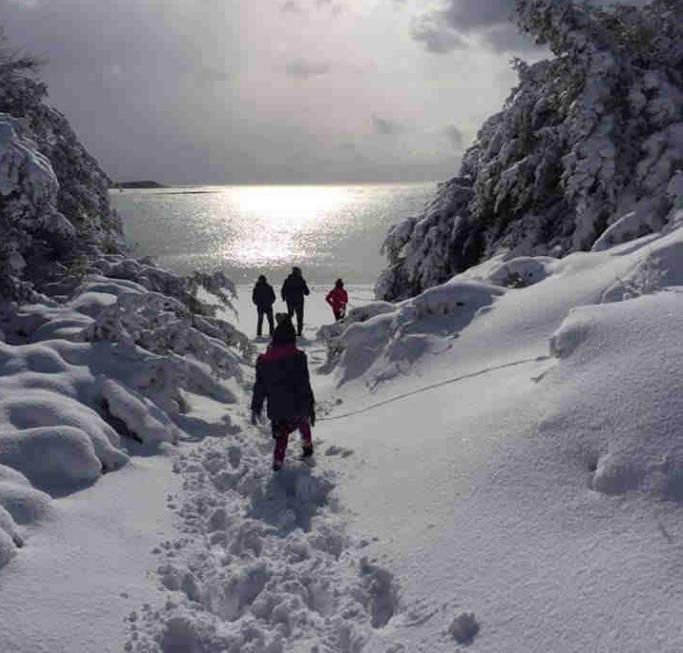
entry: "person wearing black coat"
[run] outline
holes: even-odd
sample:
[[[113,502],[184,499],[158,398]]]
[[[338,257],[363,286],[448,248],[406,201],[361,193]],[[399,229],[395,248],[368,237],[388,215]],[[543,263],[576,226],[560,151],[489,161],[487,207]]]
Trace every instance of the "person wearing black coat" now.
[[[283,284],[281,291],[282,300],[286,302],[287,306],[288,314],[290,318],[296,313],[297,325],[297,335],[302,336],[304,309],[304,296],[308,296],[310,293],[309,289],[302,275],[301,269],[293,266],[292,271]]]
[[[272,433],[275,443],[273,458],[273,470],[278,471],[282,467],[287,449],[289,435],[299,429],[303,443],[303,457],[313,456],[311,425],[315,425],[314,395],[311,387],[306,354],[295,347],[296,336],[290,320],[286,318],[275,330],[272,343],[267,352],[258,357],[256,365],[256,381],[254,385],[251,405],[252,423],[256,424],[262,412],[264,402],[267,401],[267,415],[271,422]]]
[[[252,300],[257,308],[257,336],[261,336],[264,314],[267,318],[269,327],[269,335],[272,336],[274,328],[273,307],[276,297],[273,288],[267,282],[265,275],[260,275],[253,289],[252,296]]]

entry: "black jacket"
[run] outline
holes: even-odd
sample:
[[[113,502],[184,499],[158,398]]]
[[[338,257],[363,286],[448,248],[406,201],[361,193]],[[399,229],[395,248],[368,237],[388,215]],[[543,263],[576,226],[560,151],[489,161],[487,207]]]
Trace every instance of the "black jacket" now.
[[[303,277],[290,274],[286,279],[282,286],[281,293],[283,301],[293,304],[303,304],[304,296],[310,294],[309,289]]]
[[[260,308],[265,309],[270,309],[274,303],[276,298],[273,288],[266,282],[257,282],[253,288],[252,297],[253,303]]]
[[[267,398],[267,416],[273,421],[277,420],[311,416],[314,409],[314,397],[310,383],[306,354],[292,345],[273,346],[269,351],[258,357],[256,365],[256,380],[253,390],[251,410],[259,415]]]

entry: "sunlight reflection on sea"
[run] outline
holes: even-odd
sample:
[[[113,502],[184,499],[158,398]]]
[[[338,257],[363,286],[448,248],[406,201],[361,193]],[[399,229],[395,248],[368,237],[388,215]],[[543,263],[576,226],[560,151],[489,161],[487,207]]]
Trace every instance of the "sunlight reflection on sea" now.
[[[356,283],[373,283],[385,263],[379,251],[386,232],[392,224],[419,211],[434,192],[434,183],[340,186],[257,186],[191,187],[148,190],[111,191],[113,203],[124,219],[126,235],[134,245],[136,254],[154,256],[161,264],[183,274],[194,269],[207,270],[222,269],[238,283],[251,281],[257,274],[264,273],[276,279],[283,276],[293,264],[302,266],[309,281],[325,283],[339,276]]]

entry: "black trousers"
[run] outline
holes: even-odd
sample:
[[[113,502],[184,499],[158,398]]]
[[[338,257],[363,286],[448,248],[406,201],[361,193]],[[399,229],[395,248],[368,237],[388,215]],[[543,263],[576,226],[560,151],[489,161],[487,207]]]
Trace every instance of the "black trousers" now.
[[[264,314],[267,318],[269,327],[269,335],[273,335],[274,324],[273,311],[272,306],[267,308],[263,307],[257,307],[257,336],[262,336],[262,330]]]
[[[297,335],[301,336],[302,334],[304,314],[304,302],[293,302],[287,301],[287,307],[288,315],[291,319],[296,312],[297,328]]]

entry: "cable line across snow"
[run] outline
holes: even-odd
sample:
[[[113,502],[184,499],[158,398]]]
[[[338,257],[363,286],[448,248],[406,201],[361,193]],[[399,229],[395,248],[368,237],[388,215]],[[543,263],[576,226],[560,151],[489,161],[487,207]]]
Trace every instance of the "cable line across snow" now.
[[[549,359],[549,356],[537,356],[483,369],[475,372],[434,383],[419,389],[404,393],[360,409],[337,415],[322,417],[318,418],[317,422],[337,420],[361,414],[385,405],[440,387],[490,373],[498,370],[535,362],[541,362]]]

